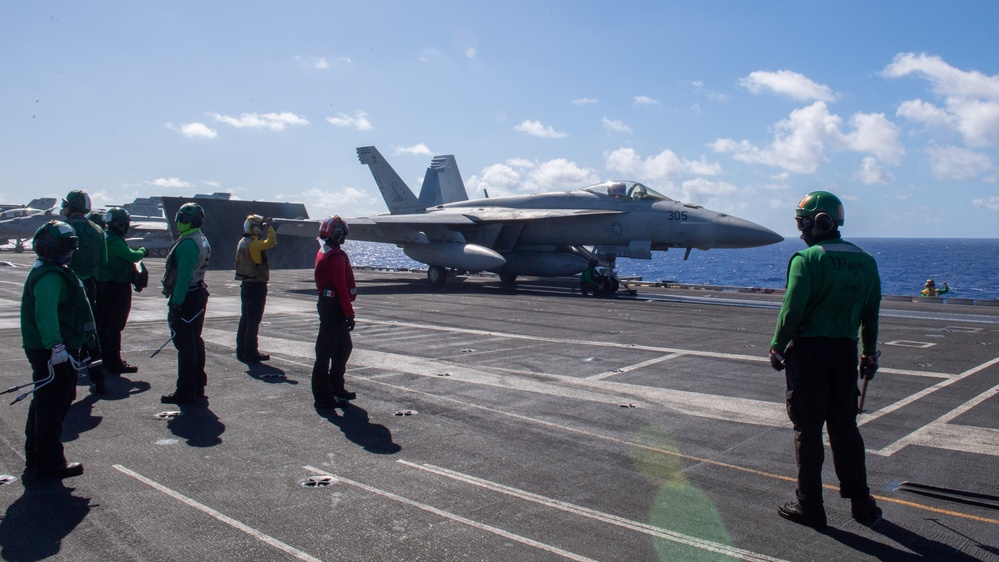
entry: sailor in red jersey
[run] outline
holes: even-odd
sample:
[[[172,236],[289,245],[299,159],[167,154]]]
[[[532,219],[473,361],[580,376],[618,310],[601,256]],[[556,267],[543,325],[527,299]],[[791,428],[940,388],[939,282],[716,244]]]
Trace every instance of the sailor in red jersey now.
[[[320,226],[318,239],[321,245],[316,257],[314,274],[318,295],[317,307],[320,319],[320,325],[315,347],[316,359],[312,374],[312,390],[316,409],[334,408],[340,400],[350,400],[356,397],[355,393],[346,390],[344,377],[347,362],[352,350],[351,332],[355,325],[355,314],[351,303],[356,297],[356,288],[353,272],[347,254],[340,248],[349,231],[347,222],[335,215],[324,219]]]

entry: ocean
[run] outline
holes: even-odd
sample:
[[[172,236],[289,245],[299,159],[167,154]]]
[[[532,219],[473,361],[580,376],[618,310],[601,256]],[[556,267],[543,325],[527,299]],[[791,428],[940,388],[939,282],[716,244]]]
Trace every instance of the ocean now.
[[[999,239],[887,238],[846,238],[877,258],[882,281],[882,293],[886,295],[918,295],[926,280],[932,278],[939,287],[946,280],[951,290],[947,297],[974,299],[999,299]],[[789,238],[780,243],[765,247],[733,250],[692,251],[689,260],[683,261],[684,249],[674,249],[667,252],[654,252],[651,260],[618,259],[617,270],[620,276],[636,276],[645,281],[668,281],[686,284],[782,289],[785,285],[787,261],[793,252],[805,248],[804,242],[796,238]],[[349,240],[345,247],[354,265],[396,268],[426,268],[407,257],[394,245]]]

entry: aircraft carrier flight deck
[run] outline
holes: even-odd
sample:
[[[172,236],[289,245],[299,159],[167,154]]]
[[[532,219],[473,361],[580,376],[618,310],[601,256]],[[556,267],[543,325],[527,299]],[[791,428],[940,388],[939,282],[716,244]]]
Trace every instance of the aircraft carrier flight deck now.
[[[7,560],[379,560],[999,560],[999,307],[882,301],[880,370],[868,388],[859,422],[866,443],[869,483],[885,517],[869,528],[851,519],[848,500],[840,499],[831,456],[827,453],[823,476],[829,528],[821,532],[779,518],[777,504],[793,498],[796,469],[782,373],[772,371],[766,356],[782,295],[640,287],[634,297],[583,298],[572,279],[521,279],[513,289],[491,276],[473,276],[433,288],[422,273],[358,269],[357,327],[346,382],[358,398],[332,412],[314,410],[310,381],[318,321],[311,270],[273,270],[260,338],[260,351],[272,355],[268,363],[241,364],[233,350],[241,300],[231,271],[210,271],[205,329],[208,381],[206,402],[178,407],[159,403],[175,387],[177,360],[172,344],[150,357],[167,340],[166,305],[158,289],[164,260],[152,259],[149,287],[136,295],[122,343],[123,356],[139,373],[109,376],[107,395],[92,395],[82,377],[63,434],[67,459],[84,463],[84,475],[55,482],[22,475],[26,400],[10,406],[16,392],[0,396],[0,557]],[[31,379],[18,328],[20,296],[33,256],[9,256],[0,276],[0,384],[6,389]]]

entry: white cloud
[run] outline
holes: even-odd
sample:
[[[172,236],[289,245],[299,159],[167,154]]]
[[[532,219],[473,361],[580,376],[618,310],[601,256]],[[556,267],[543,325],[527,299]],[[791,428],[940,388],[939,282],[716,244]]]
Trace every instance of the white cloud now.
[[[913,74],[920,74],[932,83],[934,92],[943,97],[951,96],[986,99],[999,101],[999,75],[989,76],[977,71],[963,71],[947,64],[942,58],[925,54],[901,53],[881,72],[884,77],[897,78]]]
[[[582,106],[585,105],[589,105],[599,103],[599,100],[587,97],[575,99],[570,102],[574,105]]]
[[[158,188],[177,189],[192,189],[195,185],[176,177],[172,177],[170,178],[158,178],[149,182],[153,186]]]
[[[757,71],[750,73],[747,77],[740,79],[740,85],[748,89],[754,94],[758,95],[764,91],[768,90],[780,95],[784,95],[799,101],[808,101],[815,100],[827,102],[833,102],[837,97],[828,86],[818,84],[799,73],[787,70],[782,70],[777,72]]]
[[[600,181],[595,172],[585,168],[581,168],[574,162],[564,159],[555,159],[539,163],[521,159],[515,159],[503,164],[495,164],[484,168],[480,174],[471,177],[465,181],[466,187],[476,194],[486,189],[491,197],[519,194],[569,190],[593,184]]]
[[[269,129],[275,131],[280,131],[289,126],[304,125],[309,124],[305,118],[290,112],[284,112],[280,113],[268,113],[264,114],[254,113],[242,113],[238,118],[216,113],[208,113],[216,121],[224,123],[237,128],[260,128]]]
[[[681,194],[678,198],[685,202],[692,202],[715,209],[731,212],[737,210],[732,203],[738,199],[730,196],[738,194],[738,188],[733,184],[722,181],[712,181],[702,178],[696,178],[682,182],[680,189]]]
[[[927,150],[933,175],[937,178],[943,180],[972,181],[980,181],[995,182],[997,178],[991,173],[996,171],[991,159],[985,155],[966,148],[950,146],[948,147],[932,147]]]
[[[972,201],[973,205],[978,207],[982,207],[992,211],[999,212],[999,197],[992,196],[987,198],[977,198]]]
[[[988,76],[976,71],[965,71],[952,67],[939,57],[923,54],[901,53],[880,73],[887,78],[898,78],[915,74],[931,82],[931,90],[943,99],[943,107],[917,99],[901,103],[896,114],[932,127],[950,129],[961,135],[967,145],[974,147],[986,147],[999,146],[999,76]]]
[[[539,121],[535,120],[525,120],[515,125],[513,130],[532,136],[542,138],[553,138],[558,139],[566,137],[566,133],[557,131],[550,126],[545,125]]]
[[[170,124],[166,126],[181,133],[184,137],[191,138],[215,138],[218,136],[216,131],[204,124],[199,122],[192,122],[177,127]]]
[[[396,147],[393,152],[393,154],[428,155],[428,156],[433,154],[431,150],[424,143],[420,143],[407,147]]]
[[[602,117],[602,124],[603,128],[609,131],[613,132],[626,133],[630,134],[632,131],[631,127],[618,120],[611,120],[606,117]]]
[[[605,165],[608,170],[624,174],[633,179],[646,182],[663,180],[678,177],[682,175],[716,175],[722,171],[719,163],[709,163],[703,156],[700,161],[683,160],[670,150],[664,150],[659,154],[643,160],[633,148],[622,148],[605,154]]]
[[[369,119],[367,113],[357,109],[353,118],[343,113],[339,113],[337,117],[329,117],[325,120],[336,127],[347,127],[356,129],[360,131],[368,130],[372,130],[373,126]]]
[[[891,183],[895,180],[894,176],[881,165],[876,158],[870,157],[865,157],[862,162],[861,167],[857,175],[861,183],[868,185],[883,185]]]
[[[646,96],[635,96],[633,99],[633,106],[654,105],[654,106],[661,105],[659,101],[653,98]]]
[[[746,140],[718,139],[711,145],[716,152],[731,153],[733,158],[742,162],[775,166],[795,173],[806,174],[814,173],[820,164],[825,161],[827,149],[867,153],[893,164],[899,163],[905,151],[899,140],[899,129],[886,119],[883,114],[855,114],[849,123],[855,128],[851,133],[843,133],[843,121],[839,116],[830,114],[826,102],[818,101],[809,106],[793,111],[788,118],[777,123],[773,128],[775,133],[773,142],[769,146],[759,147]]]

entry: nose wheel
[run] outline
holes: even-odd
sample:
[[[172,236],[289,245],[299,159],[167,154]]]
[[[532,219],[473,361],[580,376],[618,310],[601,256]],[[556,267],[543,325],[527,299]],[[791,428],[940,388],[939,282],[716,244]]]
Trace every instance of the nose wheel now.
[[[448,275],[447,269],[440,266],[431,266],[428,268],[427,275],[428,279],[433,286],[441,286],[446,282]]]

